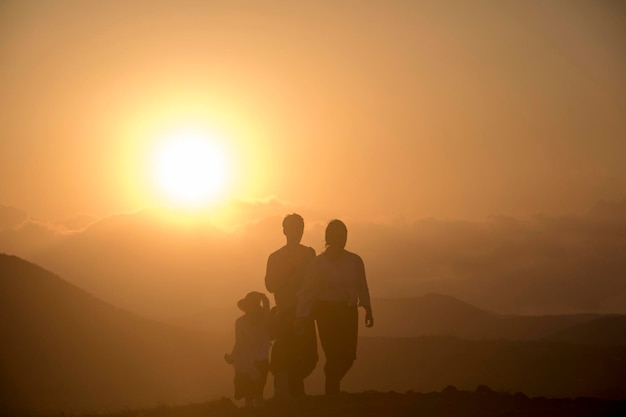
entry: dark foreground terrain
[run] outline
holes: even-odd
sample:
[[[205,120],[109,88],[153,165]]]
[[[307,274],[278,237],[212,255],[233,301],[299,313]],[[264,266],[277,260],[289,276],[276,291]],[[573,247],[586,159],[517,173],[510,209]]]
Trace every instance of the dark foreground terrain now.
[[[499,317],[445,296],[431,295],[416,299],[382,303],[376,328],[390,329],[403,322],[404,328],[399,334],[386,333],[360,338],[358,359],[344,381],[344,390],[363,393],[332,399],[315,396],[302,403],[288,406],[270,403],[255,412],[258,416],[303,415],[554,415],[555,407],[577,415],[609,415],[617,407],[626,396],[626,322],[624,316],[584,317]],[[0,255],[0,415],[15,416],[20,415],[44,416],[57,414],[83,416],[98,413],[114,415],[122,410],[145,410],[131,415],[176,416],[242,415],[229,400],[203,404],[206,400],[232,394],[232,368],[223,361],[223,353],[232,348],[233,333],[200,332],[150,320],[112,306],[46,270],[13,256]],[[322,358],[319,366],[307,381],[307,392],[318,395],[323,387]],[[489,386],[500,392],[523,392],[534,399],[484,391],[472,392],[478,386]],[[204,404],[191,407],[148,409],[157,405]],[[436,392],[440,394],[380,394],[371,392]],[[448,384],[470,392],[440,392]],[[537,398],[593,398],[597,400],[542,400]],[[437,327],[427,320],[433,317],[443,318]],[[505,335],[502,329],[517,329]]]
[[[535,417],[586,416],[626,416],[626,399],[615,401],[590,398],[562,399],[553,399],[541,397],[530,398],[522,393],[511,394],[495,392],[481,385],[475,392],[460,391],[451,386],[440,392],[426,393],[367,392],[351,394],[345,393],[335,397],[311,396],[288,403],[269,400],[264,405],[250,409],[239,408],[230,400],[226,398],[202,404],[174,407],[161,406],[157,408],[104,414],[110,417],[244,417],[250,416],[261,417],[315,417],[319,416],[340,417],[382,417],[443,416],[448,417],[465,416],[506,417],[531,416]]]

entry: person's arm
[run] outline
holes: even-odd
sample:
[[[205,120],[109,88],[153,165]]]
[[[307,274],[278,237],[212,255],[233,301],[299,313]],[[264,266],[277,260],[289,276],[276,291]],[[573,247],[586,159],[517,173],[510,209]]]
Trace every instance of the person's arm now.
[[[367,282],[366,277],[364,264],[363,260],[359,257],[357,257],[357,278],[356,282],[357,288],[357,294],[359,301],[359,305],[364,307],[366,312],[365,317],[365,323],[366,327],[372,327],[374,323],[373,313],[372,312],[370,296]]]
[[[265,284],[267,290],[271,293],[275,292],[279,286],[279,281],[280,277],[278,273],[275,258],[273,255],[269,255],[266,267]]]
[[[262,293],[258,293],[260,294],[261,303],[262,309],[263,307],[264,315],[267,317],[269,315],[270,309],[270,303],[269,299],[266,294]]]
[[[271,316],[270,302],[268,297],[264,293],[260,293],[261,305],[263,309],[263,319],[269,335],[270,332]]]

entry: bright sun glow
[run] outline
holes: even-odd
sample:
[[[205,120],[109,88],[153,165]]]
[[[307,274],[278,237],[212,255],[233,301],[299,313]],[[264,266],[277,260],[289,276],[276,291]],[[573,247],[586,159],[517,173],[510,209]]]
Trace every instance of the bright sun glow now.
[[[178,129],[165,136],[153,155],[152,167],[154,181],[160,192],[173,203],[186,206],[196,206],[204,204],[214,199],[225,188],[228,178],[228,163],[226,155],[214,137],[199,129]]]

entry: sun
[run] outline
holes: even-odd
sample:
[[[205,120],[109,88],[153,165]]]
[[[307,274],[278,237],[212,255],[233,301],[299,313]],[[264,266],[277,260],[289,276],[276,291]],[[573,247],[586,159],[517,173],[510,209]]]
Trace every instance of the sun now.
[[[205,204],[213,200],[223,191],[227,184],[229,175],[228,159],[226,154],[215,137],[200,129],[188,128],[180,128],[172,131],[164,136],[155,149],[152,160],[152,177],[158,191],[171,203],[182,206],[193,207]]]

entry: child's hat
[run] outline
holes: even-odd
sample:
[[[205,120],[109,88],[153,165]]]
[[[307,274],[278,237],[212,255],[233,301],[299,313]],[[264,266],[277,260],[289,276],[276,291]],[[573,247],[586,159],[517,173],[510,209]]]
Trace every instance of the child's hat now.
[[[247,312],[251,310],[260,306],[262,295],[261,293],[253,291],[248,293],[245,297],[237,302],[237,305],[242,311]]]

